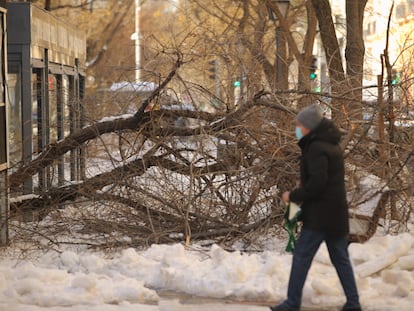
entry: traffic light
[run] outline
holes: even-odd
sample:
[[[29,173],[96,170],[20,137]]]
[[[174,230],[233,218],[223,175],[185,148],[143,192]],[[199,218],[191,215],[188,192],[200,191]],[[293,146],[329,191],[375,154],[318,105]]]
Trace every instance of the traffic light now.
[[[397,72],[394,68],[392,71],[392,85],[396,85],[400,82],[401,76],[400,72]]]
[[[316,71],[317,69],[317,58],[314,56],[313,56],[310,68],[310,72],[309,77],[311,80],[315,80],[317,77]]]
[[[209,73],[210,71],[209,78],[211,79],[215,79],[216,77],[216,60],[212,60],[208,62],[209,67],[208,68]]]

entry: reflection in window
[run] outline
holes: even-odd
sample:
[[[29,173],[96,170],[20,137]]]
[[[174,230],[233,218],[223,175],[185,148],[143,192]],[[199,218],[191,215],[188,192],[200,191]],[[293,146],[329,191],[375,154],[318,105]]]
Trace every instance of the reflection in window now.
[[[49,131],[50,137],[49,135],[50,141],[51,143],[55,143],[57,140],[58,135],[57,134],[58,129],[57,106],[58,91],[57,80],[55,76],[56,75],[49,74],[48,78],[49,94]]]
[[[39,116],[38,109],[38,96],[39,98],[41,92],[40,77],[38,79],[38,75],[40,75],[40,70],[35,70],[39,73],[33,73],[32,76],[31,80],[32,84],[32,134],[33,150],[33,154],[37,154],[39,151],[39,140],[38,133],[39,135],[38,114]]]
[[[3,69],[4,68],[3,61],[4,61],[3,56],[4,50],[3,52],[4,45],[3,41],[4,39],[3,35],[1,35],[0,38],[0,91],[1,97],[0,101],[4,103],[5,102],[4,91],[4,78],[5,80]],[[0,33],[3,34],[4,33],[3,24],[4,19],[3,18],[3,13],[2,16],[0,24]]]
[[[69,76],[67,75],[63,75],[62,78],[62,86],[63,114],[62,119],[63,125],[64,137],[68,137],[70,135],[71,127],[71,120],[70,97],[70,87]],[[64,156],[64,160],[65,170],[70,173],[71,152],[67,152]]]
[[[2,104],[0,104],[0,164],[3,164],[7,162],[7,158],[6,139],[6,115],[5,106]]]
[[[70,92],[69,85],[69,79],[67,75],[63,75],[62,78],[62,88],[63,108],[63,115],[64,135],[65,137],[69,136],[70,132],[70,115],[69,90]]]
[[[13,167],[22,160],[22,150],[23,146],[22,141],[21,106],[21,78],[20,65],[19,63],[11,62],[9,65],[8,84],[9,106],[8,112],[9,116],[9,156],[10,166]]]

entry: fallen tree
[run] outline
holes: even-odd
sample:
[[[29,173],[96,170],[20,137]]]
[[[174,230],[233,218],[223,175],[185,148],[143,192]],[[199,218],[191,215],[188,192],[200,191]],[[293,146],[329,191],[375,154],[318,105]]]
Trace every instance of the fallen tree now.
[[[99,167],[84,180],[35,192],[33,196],[12,199],[12,219],[22,219],[21,214],[33,213],[40,214],[41,224],[35,230],[27,225],[15,225],[21,232],[29,228],[30,236],[48,237],[49,242],[66,243],[68,239],[61,241],[60,236],[62,232],[74,230],[70,227],[76,222],[76,233],[88,236],[80,242],[89,245],[107,247],[127,244],[134,245],[192,239],[214,239],[218,241],[227,241],[237,237],[248,241],[283,221],[283,208],[279,202],[279,194],[294,187],[297,179],[298,150],[291,128],[296,110],[286,103],[295,102],[300,95],[294,92],[271,94],[261,91],[243,102],[236,110],[224,112],[209,112],[193,110],[173,110],[166,107],[146,112],[146,108],[159,97],[162,92],[174,78],[183,61],[177,60],[171,71],[155,91],[139,105],[139,110],[127,116],[106,118],[79,130],[58,143],[48,146],[32,161],[22,166],[9,177],[12,187],[19,187],[25,180],[51,165],[64,154],[80,146],[98,146],[98,154],[109,167],[100,168],[93,157],[88,158],[89,165]],[[368,136],[366,132],[360,133],[351,128],[344,131],[343,147],[348,162],[363,168],[367,174],[379,175],[385,166],[375,158],[375,150],[380,142]],[[395,174],[383,183],[394,190],[411,177],[399,174],[409,165],[410,156],[407,160],[398,165],[396,160],[390,158],[388,164]],[[176,126],[177,117],[196,121],[190,126]],[[349,174],[348,185],[358,191],[358,180],[354,180],[356,174]],[[408,148],[399,149],[393,144],[395,154],[404,154]],[[410,205],[403,210],[402,219],[407,219],[407,211],[412,210]],[[91,235],[101,237],[98,242],[90,244]],[[123,152],[124,144],[128,145],[128,152]]]

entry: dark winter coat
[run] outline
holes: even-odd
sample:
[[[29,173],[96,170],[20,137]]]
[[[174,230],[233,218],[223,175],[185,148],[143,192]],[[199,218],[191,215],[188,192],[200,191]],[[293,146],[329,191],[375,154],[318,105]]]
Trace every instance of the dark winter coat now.
[[[348,206],[347,205],[344,178],[344,162],[341,148],[339,144],[340,140],[340,132],[333,122],[324,118],[315,130],[311,131],[308,135],[304,136],[298,143],[302,151],[300,167],[301,179],[301,186],[290,193],[290,200],[296,203],[301,203],[302,213],[301,219],[305,228],[319,230],[325,232],[330,236],[346,236],[349,232]]]

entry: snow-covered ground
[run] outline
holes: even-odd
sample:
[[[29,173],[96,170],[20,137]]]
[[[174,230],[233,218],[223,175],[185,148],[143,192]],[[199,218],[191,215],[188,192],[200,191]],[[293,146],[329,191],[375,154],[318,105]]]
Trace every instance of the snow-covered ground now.
[[[166,300],[158,295],[158,290],[166,290],[186,293],[193,295],[231,300],[268,301],[281,301],[285,296],[291,260],[291,255],[273,249],[283,248],[286,241],[274,240],[274,244],[266,251],[259,253],[228,252],[215,245],[208,249],[197,247],[186,250],[181,244],[169,245],[155,245],[144,251],[127,249],[109,255],[85,250],[76,252],[67,250],[61,253],[51,252],[40,255],[35,258],[12,259],[9,252],[0,259],[0,310],[26,311],[46,310],[50,311],[83,310],[117,311],[134,310],[148,311],[163,310],[228,310],[265,311],[267,307],[244,305],[242,307],[231,304],[183,305],[176,301]],[[365,244],[351,244],[350,249],[364,310],[379,311],[412,311],[414,303],[414,233],[405,233],[396,236],[384,235],[377,235]],[[322,310],[338,310],[344,302],[342,291],[335,272],[330,263],[326,248],[324,245],[318,252],[308,278],[304,292],[304,305],[308,307],[318,306]]]

